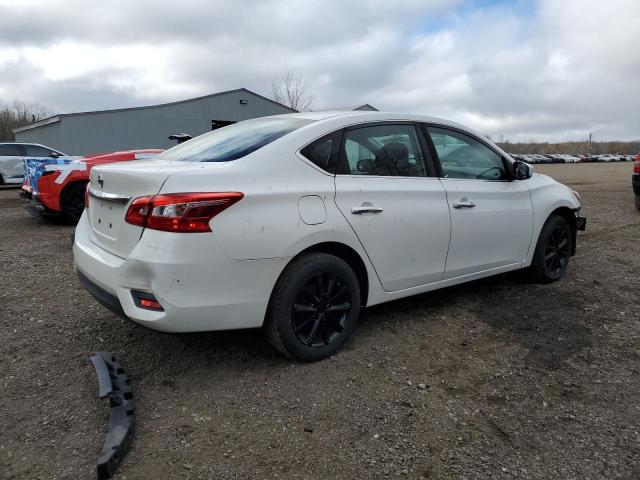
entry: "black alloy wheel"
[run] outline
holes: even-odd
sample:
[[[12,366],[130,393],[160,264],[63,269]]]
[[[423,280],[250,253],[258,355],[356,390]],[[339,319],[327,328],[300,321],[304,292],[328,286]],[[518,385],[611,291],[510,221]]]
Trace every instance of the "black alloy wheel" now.
[[[293,330],[299,341],[308,347],[315,348],[325,347],[337,339],[345,329],[345,325],[352,307],[352,295],[348,284],[340,275],[331,271],[319,273],[313,277],[301,288],[292,305],[291,317]]]
[[[564,217],[554,214],[549,217],[543,226],[538,239],[529,271],[534,280],[541,283],[549,283],[560,279],[564,274],[568,266],[570,258],[573,252],[573,247],[575,231]]]
[[[544,260],[546,269],[549,276],[556,276],[563,273],[568,264],[571,252],[571,245],[570,232],[563,223],[558,223],[552,231],[546,244]]]
[[[345,343],[355,328],[359,317],[361,297],[359,280],[351,267],[345,260],[334,255],[322,252],[309,252],[294,258],[281,274],[272,292],[264,328],[267,337],[276,350],[288,357],[305,362],[317,361],[335,354]]]
[[[69,223],[77,224],[79,221],[85,208],[85,195],[86,183],[77,183],[70,186],[66,192],[65,190],[61,205],[63,214]]]

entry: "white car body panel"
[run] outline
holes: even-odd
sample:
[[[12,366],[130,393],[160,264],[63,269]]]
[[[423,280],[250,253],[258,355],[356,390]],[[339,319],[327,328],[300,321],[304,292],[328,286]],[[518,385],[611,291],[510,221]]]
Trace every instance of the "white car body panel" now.
[[[490,181],[455,179],[441,179],[446,189],[452,220],[451,242],[447,259],[445,279],[453,278],[486,270],[520,263],[525,260],[531,243],[533,223],[533,214],[529,187],[526,181]],[[471,208],[455,208],[456,203],[465,201],[472,202],[475,206]]]
[[[92,198],[77,227],[74,246],[75,268],[101,289],[117,297],[127,317],[150,328],[171,332],[214,330],[258,327],[263,324],[272,290],[291,259],[310,248],[327,243],[345,245],[359,256],[365,267],[368,286],[366,305],[372,305],[520,268],[530,265],[537,238],[546,218],[558,207],[577,209],[580,205],[568,188],[538,173],[528,180],[505,182],[441,179],[433,177],[375,177],[327,174],[302,156],[299,149],[330,132],[355,124],[393,120],[420,121],[458,128],[480,137],[469,129],[436,118],[380,112],[317,112],[290,115],[317,120],[237,160],[226,162],[169,162],[159,159],[93,167],[89,186],[98,189],[98,175],[102,176],[105,191],[132,197],[179,192],[243,192],[244,198],[211,220],[211,232],[182,234],[145,229],[123,222],[127,204],[116,208]],[[162,313],[138,308],[132,300],[131,289],[152,292],[165,309]],[[350,209],[368,201],[384,210],[378,214],[353,215]],[[451,204],[463,197],[472,198],[477,206],[467,210],[455,210]],[[497,146],[489,145],[507,157]]]

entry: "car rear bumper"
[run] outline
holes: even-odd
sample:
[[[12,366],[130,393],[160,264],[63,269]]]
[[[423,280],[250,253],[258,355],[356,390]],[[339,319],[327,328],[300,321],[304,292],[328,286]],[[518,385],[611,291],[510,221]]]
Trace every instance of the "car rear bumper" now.
[[[635,195],[640,195],[640,174],[633,174],[632,177],[632,183],[633,191]]]
[[[113,312],[151,329],[167,332],[186,332],[223,330],[260,327],[263,323],[271,291],[284,264],[284,259],[273,259],[242,261],[230,259],[219,251],[199,252],[179,242],[189,242],[189,235],[145,230],[141,239],[128,258],[121,258],[96,245],[90,238],[90,227],[85,211],[77,227],[74,242],[74,267],[83,285],[100,303]],[[164,311],[150,310],[137,306],[131,291],[151,293],[162,306]]]

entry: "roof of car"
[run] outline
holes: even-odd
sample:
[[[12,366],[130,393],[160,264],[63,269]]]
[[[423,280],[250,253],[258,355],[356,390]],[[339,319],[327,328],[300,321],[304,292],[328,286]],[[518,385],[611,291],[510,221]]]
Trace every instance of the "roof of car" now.
[[[288,114],[277,115],[273,117],[287,117],[298,118],[313,121],[321,121],[339,117],[350,118],[356,122],[361,121],[403,121],[433,123],[434,124],[456,128],[473,133],[484,138],[484,135],[467,126],[441,118],[424,115],[393,112],[375,111],[356,111],[329,110],[325,111],[303,112]]]

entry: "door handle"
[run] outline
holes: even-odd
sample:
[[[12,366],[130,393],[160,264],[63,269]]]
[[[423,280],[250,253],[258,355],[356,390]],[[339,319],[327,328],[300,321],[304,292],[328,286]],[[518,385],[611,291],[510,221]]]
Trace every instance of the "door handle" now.
[[[358,207],[352,207],[351,212],[353,214],[377,213],[379,213],[383,212],[383,208],[374,207],[370,205],[368,206],[363,206],[365,205]]]
[[[472,208],[476,206],[477,205],[473,202],[472,202],[465,198],[464,198],[459,201],[453,203],[453,207],[457,209],[468,208]]]

